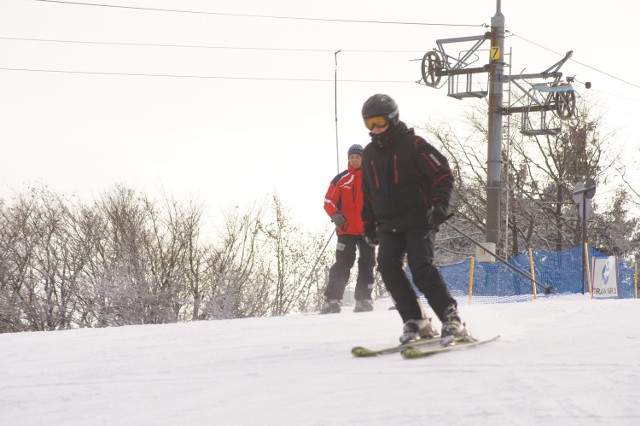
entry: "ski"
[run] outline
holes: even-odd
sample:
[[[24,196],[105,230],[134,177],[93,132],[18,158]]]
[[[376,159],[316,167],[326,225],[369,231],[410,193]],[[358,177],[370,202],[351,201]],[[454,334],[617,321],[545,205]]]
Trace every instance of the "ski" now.
[[[488,343],[496,340],[500,337],[499,335],[492,338],[484,340],[475,340],[468,342],[459,342],[446,346],[440,345],[427,348],[423,350],[417,348],[410,345],[405,345],[405,347],[401,349],[401,356],[405,359],[412,359],[430,356],[439,353],[468,348]]]
[[[439,343],[442,339],[439,337],[435,337],[436,338],[422,339],[407,343],[380,349],[371,349],[360,346],[353,347],[351,352],[354,357],[370,357],[387,354],[400,352],[404,349],[417,346],[422,346],[438,342]]]

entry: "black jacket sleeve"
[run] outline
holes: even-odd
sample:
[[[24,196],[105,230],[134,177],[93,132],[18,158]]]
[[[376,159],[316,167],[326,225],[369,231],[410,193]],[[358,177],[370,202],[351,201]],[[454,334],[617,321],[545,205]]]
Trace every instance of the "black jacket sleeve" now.
[[[428,187],[429,201],[431,205],[440,204],[447,210],[448,209],[454,182],[453,175],[446,157],[433,146],[420,137],[416,143],[416,148],[418,152],[417,160],[418,168],[425,179],[425,183]]]

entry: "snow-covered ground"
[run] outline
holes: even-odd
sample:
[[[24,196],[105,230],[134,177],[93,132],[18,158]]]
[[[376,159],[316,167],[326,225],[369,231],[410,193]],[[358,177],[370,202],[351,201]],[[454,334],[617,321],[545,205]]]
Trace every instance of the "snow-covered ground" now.
[[[356,359],[349,354],[352,345],[385,346],[395,343],[402,327],[397,312],[388,310],[389,301],[378,301],[373,312],[356,314],[346,307],[340,315],[302,315],[175,324],[0,335],[0,425],[430,425],[639,425],[640,417],[640,300],[593,300],[585,295],[564,295],[517,303],[459,305],[470,332],[481,338],[501,334],[499,341],[483,346],[416,360],[404,360],[398,355]]]

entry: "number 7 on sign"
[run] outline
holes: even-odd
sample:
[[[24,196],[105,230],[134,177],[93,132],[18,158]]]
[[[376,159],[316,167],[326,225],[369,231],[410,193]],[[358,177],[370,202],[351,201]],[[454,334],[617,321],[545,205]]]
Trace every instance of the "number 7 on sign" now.
[[[499,46],[491,46],[490,51],[490,59],[491,61],[495,61],[500,60],[501,56],[501,51]]]

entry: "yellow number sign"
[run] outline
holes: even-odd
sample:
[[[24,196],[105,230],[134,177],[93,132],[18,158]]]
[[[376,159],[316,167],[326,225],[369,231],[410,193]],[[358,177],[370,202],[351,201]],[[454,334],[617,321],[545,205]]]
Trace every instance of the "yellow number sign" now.
[[[490,59],[491,61],[495,61],[500,59],[501,55],[500,47],[498,46],[492,46],[490,49]]]

